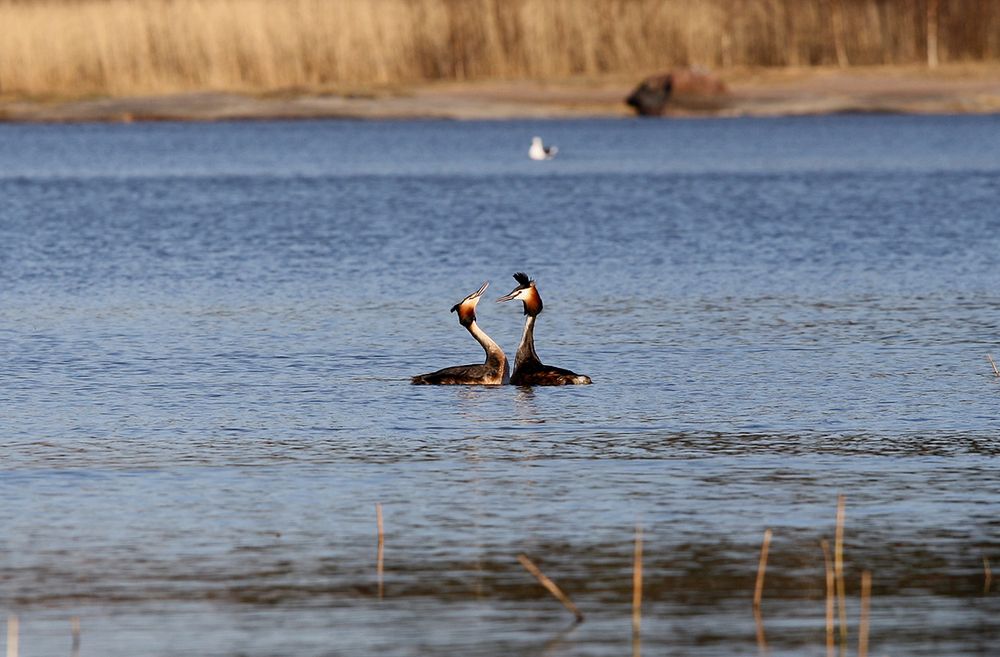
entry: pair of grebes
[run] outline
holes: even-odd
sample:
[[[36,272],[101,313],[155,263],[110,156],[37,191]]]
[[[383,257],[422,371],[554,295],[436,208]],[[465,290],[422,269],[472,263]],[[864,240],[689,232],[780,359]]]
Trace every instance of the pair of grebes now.
[[[542,301],[534,281],[521,271],[513,275],[518,284],[510,293],[498,299],[497,303],[519,299],[523,304],[525,323],[520,343],[516,354],[513,374],[509,375],[507,358],[502,350],[476,323],[476,306],[490,283],[485,283],[476,291],[451,308],[451,312],[457,312],[461,325],[465,327],[486,351],[486,363],[444,368],[435,372],[412,377],[412,384],[437,385],[499,385],[508,383],[521,386],[584,384],[591,384],[589,376],[579,375],[566,369],[544,365],[535,352],[533,332],[536,319],[543,309]]]

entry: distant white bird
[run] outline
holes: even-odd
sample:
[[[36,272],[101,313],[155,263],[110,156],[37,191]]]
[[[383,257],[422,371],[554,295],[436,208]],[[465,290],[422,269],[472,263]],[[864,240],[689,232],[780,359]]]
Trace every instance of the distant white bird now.
[[[555,146],[545,147],[540,137],[536,136],[532,138],[532,142],[528,152],[530,160],[548,160],[554,158],[558,152],[558,148]]]

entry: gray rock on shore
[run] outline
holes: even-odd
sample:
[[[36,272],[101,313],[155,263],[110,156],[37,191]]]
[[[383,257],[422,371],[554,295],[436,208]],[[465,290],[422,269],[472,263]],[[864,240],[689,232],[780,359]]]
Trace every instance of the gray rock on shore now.
[[[696,68],[673,69],[668,73],[651,76],[642,81],[625,100],[640,116],[664,116],[676,111],[684,113],[695,111],[718,111],[726,106],[728,98],[728,89],[719,77],[704,69]]]

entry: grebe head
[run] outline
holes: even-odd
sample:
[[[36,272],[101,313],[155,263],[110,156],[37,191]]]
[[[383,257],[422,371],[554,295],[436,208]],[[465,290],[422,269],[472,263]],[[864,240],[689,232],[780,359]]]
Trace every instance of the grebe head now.
[[[542,312],[543,305],[534,280],[530,280],[526,274],[522,272],[518,272],[513,275],[518,284],[510,293],[498,299],[497,302],[503,302],[513,300],[522,300],[525,315],[536,316]]]
[[[532,137],[532,145],[536,145],[542,146],[542,141],[541,137],[537,136],[533,136],[535,137]]]
[[[485,281],[477,291],[469,295],[459,303],[454,305],[450,310],[458,313],[460,323],[466,327],[470,326],[476,319],[475,309],[481,297],[489,285],[489,281]]]

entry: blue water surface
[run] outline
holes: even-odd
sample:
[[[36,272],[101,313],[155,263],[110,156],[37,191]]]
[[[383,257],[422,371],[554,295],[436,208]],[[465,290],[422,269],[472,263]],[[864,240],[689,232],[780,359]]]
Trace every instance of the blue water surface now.
[[[857,638],[861,571],[873,573],[872,654],[987,655],[1000,641],[1000,607],[983,559],[1000,564],[1000,384],[986,356],[1000,356],[1000,117],[829,116],[808,118],[653,121],[372,122],[338,121],[99,125],[0,125],[0,610],[20,617],[22,655],[49,655],[70,649],[70,616],[81,618],[80,655],[619,655],[631,649],[632,543],[636,523],[644,526],[645,588],[641,647],[649,654],[734,655],[755,651],[758,634],[750,606],[762,532],[773,529],[763,620],[772,654],[825,654],[823,538],[832,542],[837,495],[847,497],[845,553],[851,650]],[[490,279],[478,323],[514,357],[523,318],[517,305],[491,302],[514,287],[515,270],[534,277],[546,305],[535,332],[542,360],[592,376],[592,387],[526,388],[411,387],[410,375],[479,360],[483,353],[447,309]],[[567,589],[588,618],[580,626],[516,562],[526,552]],[[375,503],[384,506],[386,540],[382,598],[376,572]],[[533,134],[560,146],[556,160],[535,163],[526,157]]]

